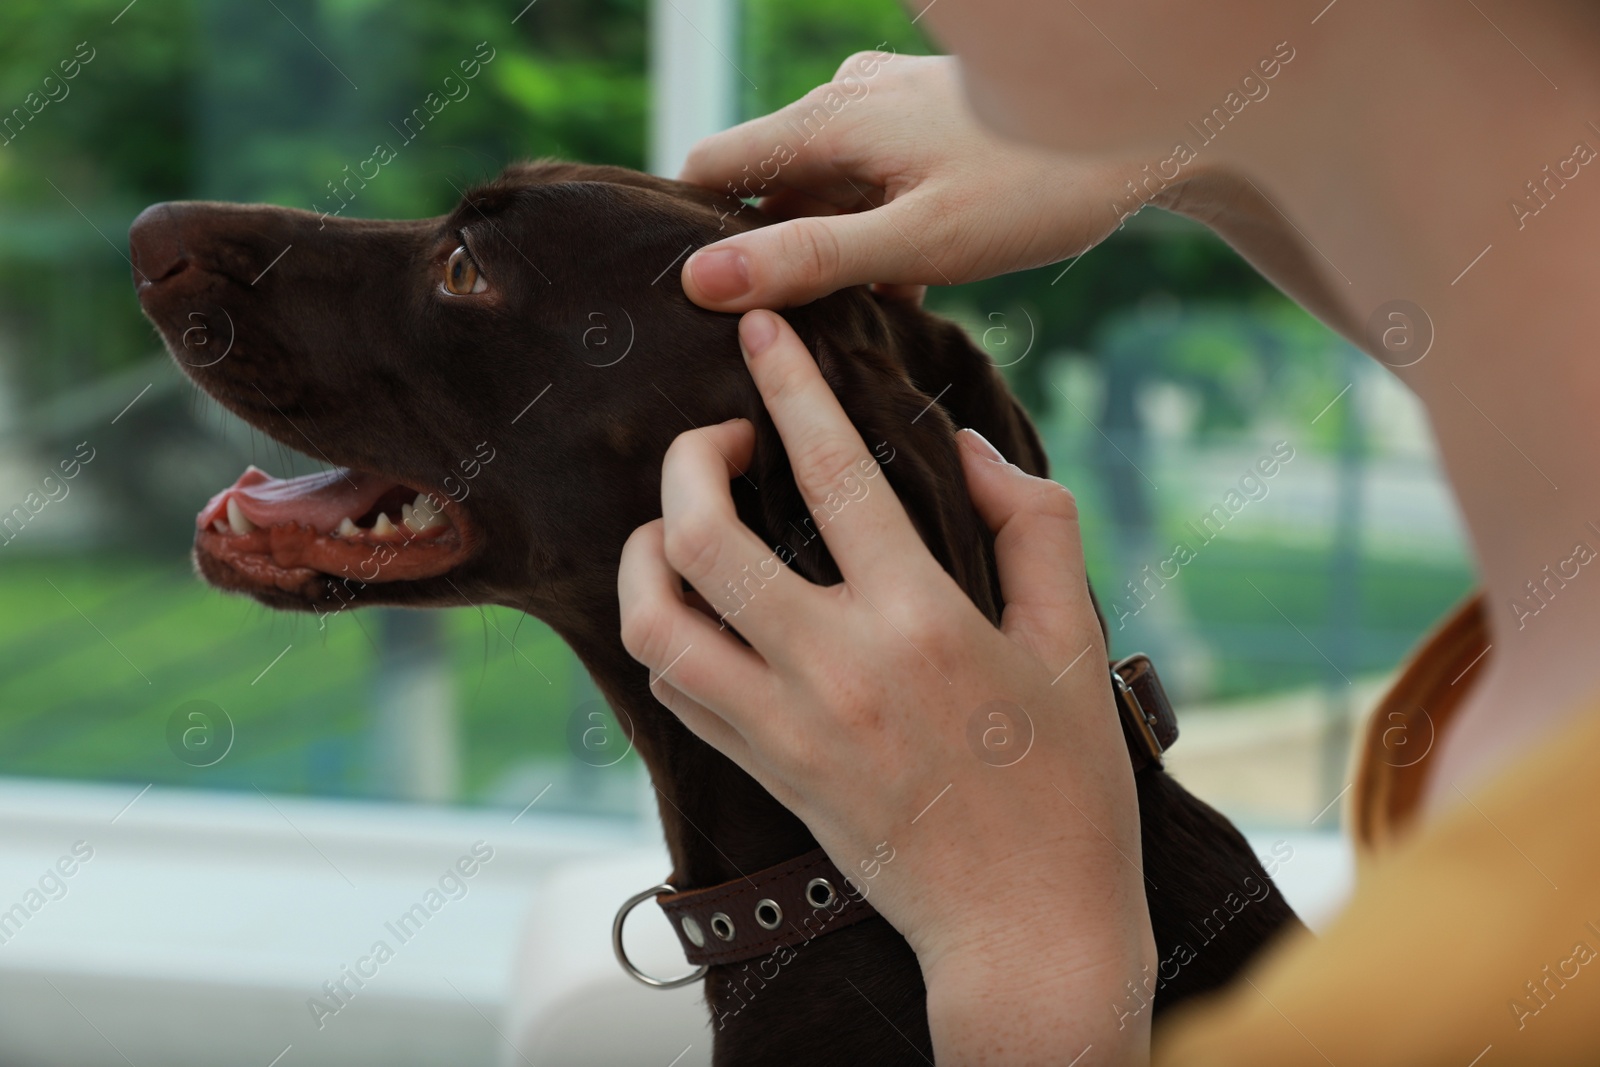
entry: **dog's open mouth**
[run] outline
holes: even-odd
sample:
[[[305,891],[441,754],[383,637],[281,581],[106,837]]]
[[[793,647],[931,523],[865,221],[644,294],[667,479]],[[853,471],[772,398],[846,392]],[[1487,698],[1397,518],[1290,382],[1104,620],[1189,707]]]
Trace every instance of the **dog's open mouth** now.
[[[464,510],[441,494],[419,490],[379,475],[343,468],[287,479],[276,479],[252,466],[230,487],[215,495],[197,517],[196,549],[236,573],[242,584],[304,595],[310,582],[324,575],[367,583],[418,580],[450,571],[467,556]]]

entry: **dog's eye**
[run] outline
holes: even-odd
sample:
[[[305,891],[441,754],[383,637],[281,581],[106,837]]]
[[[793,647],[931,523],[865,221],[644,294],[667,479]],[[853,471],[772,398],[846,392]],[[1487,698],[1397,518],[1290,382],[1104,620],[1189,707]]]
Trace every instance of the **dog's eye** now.
[[[465,295],[484,292],[487,288],[487,282],[472,259],[465,246],[457,248],[451,255],[446,265],[444,286],[449,293],[456,295]]]

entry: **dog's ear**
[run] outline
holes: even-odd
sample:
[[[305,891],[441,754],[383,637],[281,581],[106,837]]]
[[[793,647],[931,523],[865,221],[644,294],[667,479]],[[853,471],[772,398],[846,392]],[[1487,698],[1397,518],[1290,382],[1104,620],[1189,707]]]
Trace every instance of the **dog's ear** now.
[[[957,427],[944,407],[914,381],[898,350],[910,339],[864,292],[854,290],[787,313],[872,455],[818,506],[808,508],[796,487],[783,444],[764,409],[757,413],[757,440],[751,472],[756,487],[737,492],[745,520],[768,539],[778,557],[810,580],[824,585],[838,583],[842,577],[824,543],[823,532],[830,523],[849,521],[849,507],[887,479],[922,537],[943,567],[991,620],[998,620],[1001,602],[993,560],[993,538],[971,505],[954,436]],[[1038,457],[1007,450],[1009,436],[995,442],[1009,457],[1035,463]],[[988,437],[995,425],[978,427]]]
[[[1038,433],[994,366],[957,325],[905,304],[876,299],[855,289],[786,313],[871,452],[873,462],[836,489],[829,503],[809,509],[798,492],[781,439],[763,407],[755,413],[757,439],[749,483],[733,482],[742,518],[771,544],[777,556],[811,581],[826,585],[842,580],[821,535],[827,523],[847,520],[850,504],[872,490],[877,478],[887,478],[934,556],[989,619],[997,623],[1003,606],[994,559],[993,537],[971,504],[955,437],[957,428],[975,428],[1009,460],[1030,473],[1045,476],[1049,467]]]
[[[1048,458],[1033,423],[988,356],[974,344],[960,325],[902,301],[878,300],[879,308],[891,333],[893,348],[914,386],[943,407],[957,428],[973,428],[991,442],[1008,460],[1030,474],[1046,478],[1049,472]]]

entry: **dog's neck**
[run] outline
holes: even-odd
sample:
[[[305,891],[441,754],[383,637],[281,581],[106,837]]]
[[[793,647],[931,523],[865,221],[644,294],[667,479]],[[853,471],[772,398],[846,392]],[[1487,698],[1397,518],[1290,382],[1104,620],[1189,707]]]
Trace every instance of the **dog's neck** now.
[[[867,440],[879,460],[935,551],[947,554],[952,572],[980,605],[998,617],[998,587],[987,533],[966,499],[950,424],[974,426],[1026,469],[1044,473],[1043,452],[998,375],[957,327],[896,304],[882,307],[861,293],[834,297],[835,335],[811,338],[820,363],[831,355],[832,386],[853,408],[850,415]],[[817,847],[806,826],[739,767],[690,732],[649,690],[649,674],[621,645],[613,564],[610,568],[566,570],[559,589],[543,588],[544,598],[531,608],[561,634],[587,667],[644,760],[655,788],[678,889],[706,888],[788,860]],[[790,475],[775,432],[752,391],[745,400],[758,427],[758,454],[777,456],[780,464],[761,475],[758,495],[735,483],[732,488],[741,518],[769,544],[787,546],[786,563],[809,580],[829,584],[839,577],[823,541],[799,534],[792,520],[808,510]],[[945,407],[928,414],[934,393],[943,394]],[[570,605],[589,605],[591,610],[574,614]],[[911,379],[926,379],[917,393]],[[856,341],[852,350],[839,339]]]
[[[805,826],[737,765],[690,732],[649,690],[649,671],[626,654],[614,625],[609,632],[562,633],[594,678],[642,758],[656,794],[673,868],[674,884],[683,889],[715,885],[785,861],[816,847],[816,842]]]

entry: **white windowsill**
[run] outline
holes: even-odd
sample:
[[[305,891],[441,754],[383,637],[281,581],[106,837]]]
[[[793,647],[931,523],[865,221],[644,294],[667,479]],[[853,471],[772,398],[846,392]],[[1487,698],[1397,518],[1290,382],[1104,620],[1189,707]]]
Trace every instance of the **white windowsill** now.
[[[609,920],[618,902],[666,874],[667,862],[655,823],[539,813],[537,806],[512,824],[513,813],[152,789],[127,808],[137,787],[0,779],[0,919],[76,841],[88,841],[94,856],[66,881],[67,893],[39,908],[0,948],[0,1062],[10,1067],[207,1067],[222,1063],[290,1067],[323,1064],[486,1067],[497,1064],[668,1064],[689,1067],[709,1062],[709,1035],[697,988],[655,992],[629,982],[609,956]],[[1277,874],[1280,888],[1316,929],[1333,914],[1347,891],[1351,870],[1348,847],[1330,834],[1247,833],[1259,855],[1286,838],[1296,852]],[[403,942],[388,927],[481,840],[495,855]],[[640,909],[629,924],[630,953],[652,974],[679,974],[684,966],[671,933],[654,909]],[[340,1010],[317,1025],[307,1003],[323,986],[367,955],[379,939],[395,951]]]
[[[152,789],[125,810],[137,787],[0,779],[0,919],[78,841],[88,842],[94,856],[65,881],[66,894],[43,905],[0,945],[0,1062],[10,1065],[98,1065],[268,1064],[291,1044],[281,1067],[319,1063],[490,1064],[500,1055],[497,1028],[512,979],[518,939],[542,884],[569,863],[642,853],[651,869],[667,870],[657,827],[646,823],[527,812],[513,826],[510,813]],[[387,941],[395,954],[318,1030],[308,1003],[324,983],[368,954],[377,940]],[[495,850],[457,900],[425,895],[480,840]],[[388,927],[414,903],[444,903],[403,942]]]

